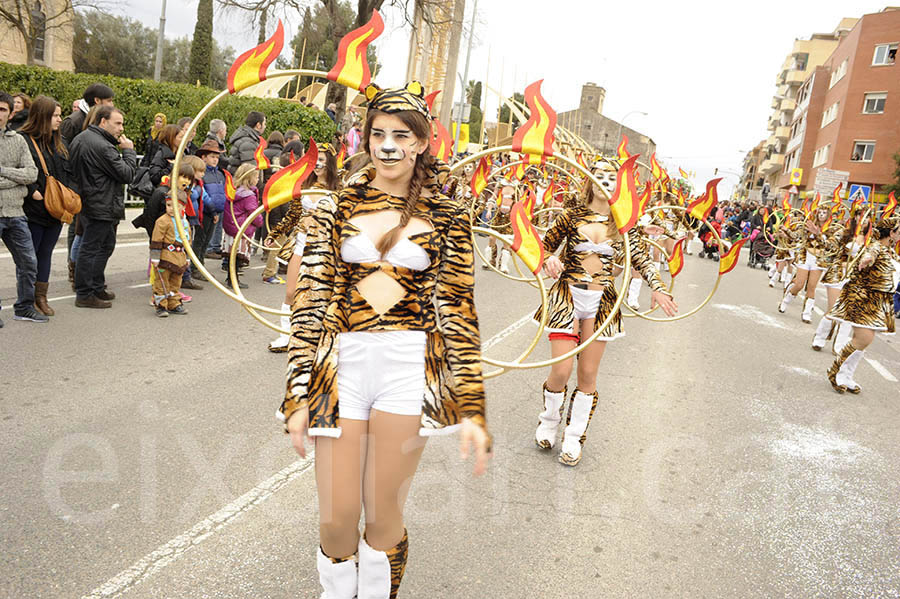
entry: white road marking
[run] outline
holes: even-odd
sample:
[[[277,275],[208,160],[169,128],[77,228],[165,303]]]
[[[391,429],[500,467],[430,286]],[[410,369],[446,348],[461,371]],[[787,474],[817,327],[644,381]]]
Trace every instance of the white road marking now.
[[[56,297],[52,298],[48,298],[47,301],[50,302],[76,298],[76,295],[72,294],[74,295],[69,295]]]
[[[257,507],[304,473],[311,470],[315,454],[310,453],[307,457],[296,461],[253,488],[243,495],[201,521],[188,530],[172,539],[89,593],[82,596],[82,599],[108,599],[122,595],[139,583],[158,572],[191,549],[204,541],[216,532],[233,523],[240,516]],[[482,351],[491,348],[529,321],[532,315],[530,312],[483,343]]]
[[[807,369],[801,367],[781,365],[781,367],[796,374],[804,375],[809,378],[816,379],[820,377],[811,371]]]
[[[122,248],[139,247],[143,246],[148,248],[149,244],[149,241],[141,241],[139,242],[135,242],[121,243],[116,245],[116,249]],[[66,253],[69,249],[65,247],[53,249],[53,254]],[[3,253],[0,253],[0,259],[5,258],[12,258],[11,254],[7,252]]]
[[[789,328],[777,319],[759,309],[755,306],[747,305],[713,304],[713,307],[731,312],[737,316],[747,319],[759,324],[781,329]]]
[[[868,363],[884,378],[888,381],[895,383],[899,380],[889,372],[881,363],[874,359],[869,358],[865,358]]]

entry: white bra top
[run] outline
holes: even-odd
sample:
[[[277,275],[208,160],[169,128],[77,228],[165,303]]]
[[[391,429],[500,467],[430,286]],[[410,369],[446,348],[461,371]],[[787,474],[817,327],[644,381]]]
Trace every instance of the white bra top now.
[[[316,197],[304,196],[301,201],[304,210],[311,211],[315,210],[318,204],[320,198]]]
[[[579,243],[573,249],[578,252],[586,252],[608,256],[612,256],[616,253],[609,243],[609,241],[605,241],[599,244],[588,241]]]
[[[348,263],[374,263],[384,260],[397,267],[402,267],[417,271],[427,270],[431,263],[429,256],[422,247],[408,239],[402,239],[382,258],[375,245],[366,234],[360,233],[344,240],[341,247],[341,259]]]

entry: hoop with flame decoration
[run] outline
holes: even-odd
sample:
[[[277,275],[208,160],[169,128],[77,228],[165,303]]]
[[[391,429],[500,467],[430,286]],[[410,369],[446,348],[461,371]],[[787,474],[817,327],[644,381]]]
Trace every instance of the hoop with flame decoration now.
[[[777,230],[782,226],[787,227],[789,231],[792,231],[791,226],[798,228],[805,219],[805,215],[802,210],[798,209],[790,208],[787,212],[780,210],[773,211],[767,215],[763,222],[763,235],[766,241],[777,250],[788,252],[797,249],[802,245],[803,241],[799,240],[793,245],[787,246],[783,246],[778,243],[777,239],[770,234],[770,230]],[[773,226],[769,227],[769,219],[775,219]],[[792,220],[792,216],[796,216],[799,218]]]
[[[269,70],[284,47],[284,28],[280,21],[273,36],[258,46],[240,55],[229,69],[226,88],[210,100],[198,113],[188,127],[177,150],[172,169],[177,172],[189,139],[196,128],[223,99],[264,81],[278,78],[286,80],[296,77],[309,77],[332,80],[356,90],[369,84],[370,73],[366,58],[367,47],[384,29],[382,19],[376,11],[367,25],[349,33],[340,44],[335,67],[329,72],[307,69]],[[239,228],[237,239],[245,235],[246,227],[260,214],[296,197],[300,178],[308,176],[311,171],[306,153],[303,159],[278,172],[283,174],[276,180],[274,174],[264,192],[264,203],[246,219],[243,226]],[[230,289],[217,280],[206,268],[190,246],[186,244],[185,251],[195,268],[219,291],[240,304],[262,323],[273,330],[283,333],[290,333],[264,318],[259,313],[277,316],[289,316],[290,312],[249,301],[236,286]],[[236,260],[239,244],[234,243],[229,258],[229,272],[232,282],[236,282]],[[233,200],[234,186],[230,175],[226,172],[226,194]],[[328,193],[318,189],[303,189],[300,195]],[[175,219],[179,235],[185,236],[186,232],[180,219]],[[274,246],[265,250],[276,251]],[[310,166],[315,167],[315,158]]]

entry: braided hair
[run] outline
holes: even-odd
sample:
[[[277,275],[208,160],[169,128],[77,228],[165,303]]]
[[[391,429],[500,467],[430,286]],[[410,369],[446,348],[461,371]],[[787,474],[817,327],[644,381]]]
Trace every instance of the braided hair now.
[[[378,243],[376,248],[382,257],[389,252],[400,239],[401,232],[408,224],[412,216],[412,212],[420,197],[422,189],[430,177],[431,172],[436,160],[427,146],[425,151],[417,156],[406,199],[399,224],[385,234]],[[424,115],[419,112],[411,110],[389,113],[401,120],[418,140],[429,141],[431,136],[430,126]],[[371,153],[369,142],[372,127],[375,117],[381,114],[387,114],[377,110],[368,110],[362,141],[363,149],[367,154]]]

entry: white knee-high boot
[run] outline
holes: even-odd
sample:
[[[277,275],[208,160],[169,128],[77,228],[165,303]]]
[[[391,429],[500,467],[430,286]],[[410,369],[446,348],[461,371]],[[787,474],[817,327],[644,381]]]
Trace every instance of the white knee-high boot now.
[[[548,390],[545,383],[543,389],[543,410],[539,415],[539,423],[535,435],[535,440],[538,447],[545,450],[549,450],[555,445],[558,428],[562,418],[563,409],[567,388],[560,392],[552,392]]]
[[[815,298],[808,298],[804,300],[804,305],[803,310],[801,316],[801,320],[806,323],[811,323],[812,312],[815,302]]]
[[[358,599],[396,599],[404,572],[408,555],[408,537],[405,530],[400,542],[388,551],[378,551],[368,545],[362,535],[359,542],[359,574],[357,595]]]
[[[830,332],[835,323],[827,317],[823,315],[817,327],[812,344],[812,348],[816,351],[820,351],[825,345]]]
[[[489,263],[492,263],[493,259],[493,249],[491,245],[488,245],[485,249],[485,263],[481,264],[483,269],[489,269]]]
[[[357,565],[354,556],[335,560],[325,555],[320,547],[317,554],[317,566],[320,584],[324,590],[319,599],[354,599],[357,595]]]
[[[843,349],[852,337],[853,329],[852,325],[845,322],[841,322],[838,327],[834,344],[835,353],[840,354]]]
[[[838,385],[845,386],[848,392],[856,394],[860,392],[860,386],[855,382],[854,377],[855,371],[865,354],[865,350],[855,350],[844,360],[837,373],[836,378]]]
[[[778,308],[779,313],[783,313],[787,310],[785,309],[796,296],[792,295],[791,293],[787,292],[784,296]]]
[[[629,284],[626,298],[626,302],[631,308],[636,310],[640,308],[639,297],[642,284],[642,278],[632,278]]]
[[[269,351],[276,353],[282,353],[287,351],[289,343],[289,334],[281,333],[277,339],[271,342],[268,346]],[[290,315],[280,316],[280,328],[290,330]],[[289,304],[282,304],[281,309],[284,311],[290,311],[291,307]]]
[[[582,456],[582,450],[586,437],[586,431],[591,420],[598,403],[599,397],[597,392],[588,394],[576,389],[571,401],[567,418],[559,460],[563,465],[574,466],[578,464]]]
[[[500,252],[500,263],[499,270],[505,274],[509,274],[509,263],[511,256],[510,250],[503,248]]]

